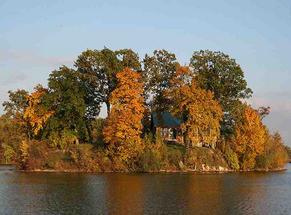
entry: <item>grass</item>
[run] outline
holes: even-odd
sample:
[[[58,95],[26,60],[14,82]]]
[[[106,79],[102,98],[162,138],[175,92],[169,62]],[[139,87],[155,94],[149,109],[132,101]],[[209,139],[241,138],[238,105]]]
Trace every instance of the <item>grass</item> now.
[[[178,144],[174,142],[169,142],[166,144],[167,146],[168,151],[171,151],[169,152],[179,150],[183,156],[184,154],[185,156],[186,151],[186,147],[184,145]]]

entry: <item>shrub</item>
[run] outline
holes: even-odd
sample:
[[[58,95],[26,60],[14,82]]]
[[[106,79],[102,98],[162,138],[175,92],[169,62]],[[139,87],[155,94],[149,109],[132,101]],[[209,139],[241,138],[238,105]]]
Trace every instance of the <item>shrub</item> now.
[[[3,149],[3,156],[6,164],[9,163],[11,163],[15,157],[16,155],[15,151],[14,151],[13,147],[7,144],[4,144],[2,145]]]
[[[163,140],[159,137],[156,138],[155,143],[153,137],[150,135],[145,135],[143,142],[144,142],[144,149],[140,154],[136,163],[136,168],[141,171],[144,172],[151,172],[158,171],[163,168],[167,166],[168,166],[168,151],[166,146],[163,142]]]
[[[46,160],[45,161],[45,167],[49,169],[59,169],[57,168],[59,163],[62,162],[62,161],[64,157],[64,153],[61,151],[53,151],[55,152],[50,152],[48,155]]]
[[[27,169],[27,163],[29,156],[29,151],[28,153],[29,147],[28,141],[24,140],[23,140],[20,145],[19,148],[20,146],[19,150],[20,148],[20,157],[19,161],[21,169]]]
[[[106,119],[98,118],[91,123],[92,135],[92,140],[94,144],[101,145],[101,146],[104,145],[104,140],[103,142],[104,137],[103,136],[103,131],[102,133],[103,129],[105,120]]]
[[[100,170],[99,166],[98,161],[95,156],[93,149],[93,145],[89,144],[81,144],[79,145],[71,145],[71,147],[69,149],[69,155],[71,159],[76,165],[80,170],[91,172],[95,172]]]
[[[78,139],[75,133],[75,132],[65,129],[63,131],[59,133],[60,132],[52,132],[49,136],[49,141],[51,146],[55,148],[58,148],[62,150],[67,151],[70,145],[77,144],[79,143]]]
[[[183,159],[183,157],[181,151],[177,149],[173,149],[169,148],[168,151],[168,160],[169,164],[174,166],[178,168],[179,168],[179,164]]]
[[[239,170],[240,166],[239,167],[239,162],[237,154],[227,145],[226,144],[224,156],[226,160],[227,164],[228,162],[229,167],[235,170]]]
[[[272,135],[268,135],[268,137],[265,146],[265,152],[256,158],[256,167],[259,168],[270,169],[283,168],[286,163],[288,159],[288,155],[286,149],[283,144],[283,141],[279,133],[276,133]]]
[[[138,165],[141,171],[146,172],[159,171],[161,168],[162,164],[161,157],[158,152],[152,149],[148,148],[141,154],[139,161],[139,165]]]
[[[47,142],[43,141],[29,141],[28,143],[29,147],[28,154],[29,155],[27,161],[27,169],[33,170],[38,169],[45,169],[49,166],[47,164],[49,157],[49,156],[51,153],[51,148],[49,148],[49,146]]]

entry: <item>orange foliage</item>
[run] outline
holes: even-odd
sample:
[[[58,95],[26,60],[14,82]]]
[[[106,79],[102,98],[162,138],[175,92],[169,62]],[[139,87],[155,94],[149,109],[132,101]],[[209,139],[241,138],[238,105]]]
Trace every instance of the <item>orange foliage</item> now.
[[[53,112],[52,111],[48,111],[42,106],[41,101],[43,97],[47,92],[48,91],[44,88],[40,86],[41,87],[36,87],[35,91],[28,96],[27,98],[28,102],[28,106],[24,111],[24,118],[32,128],[33,134],[37,135],[44,126],[47,120],[52,116]]]
[[[194,77],[192,77],[188,67],[180,67],[177,71],[174,78],[171,82],[171,89],[166,93],[169,97],[174,103],[173,107],[173,111],[176,115],[180,115],[183,120],[182,129],[186,137],[186,145],[189,139],[192,145],[197,145],[203,143],[211,144],[215,144],[220,134],[220,122],[222,118],[223,114],[221,107],[218,102],[214,98],[214,96],[212,92],[204,90],[197,85]]]
[[[140,136],[142,131],[142,125],[141,120],[143,119],[144,111],[145,111],[143,93],[143,85],[141,81],[141,75],[137,72],[135,72],[128,68],[126,68],[120,72],[116,75],[118,82],[116,89],[112,93],[110,98],[110,102],[112,106],[110,114],[106,121],[105,126],[103,130],[104,138],[105,142],[108,143],[110,148],[114,151],[113,154],[118,156],[125,161],[129,158],[135,156],[141,145],[141,140]]]
[[[259,155],[261,155],[264,151],[267,138],[267,131],[261,120],[261,119],[256,110],[252,109],[250,106],[246,106],[243,112],[242,119],[236,126],[235,131],[235,136],[233,141],[234,145],[233,144],[234,151],[238,154],[242,169],[246,170],[254,168],[256,163],[255,158]]]

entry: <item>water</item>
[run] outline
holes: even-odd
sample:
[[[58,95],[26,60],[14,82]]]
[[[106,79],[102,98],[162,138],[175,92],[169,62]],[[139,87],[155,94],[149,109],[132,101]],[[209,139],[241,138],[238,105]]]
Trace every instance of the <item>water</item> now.
[[[216,174],[127,174],[87,174],[65,173],[22,173],[3,168],[0,172],[0,214],[6,215],[21,214],[135,214],[264,214],[291,214],[291,165],[288,164],[288,171],[272,173],[248,173]]]

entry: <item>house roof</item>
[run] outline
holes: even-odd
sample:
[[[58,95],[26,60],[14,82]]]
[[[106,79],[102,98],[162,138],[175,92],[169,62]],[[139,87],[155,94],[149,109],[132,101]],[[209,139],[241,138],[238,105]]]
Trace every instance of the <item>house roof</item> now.
[[[173,116],[171,113],[167,112],[160,112],[162,113],[153,112],[152,115],[152,122],[154,127],[171,128],[175,128],[180,127],[181,123],[181,121]]]

